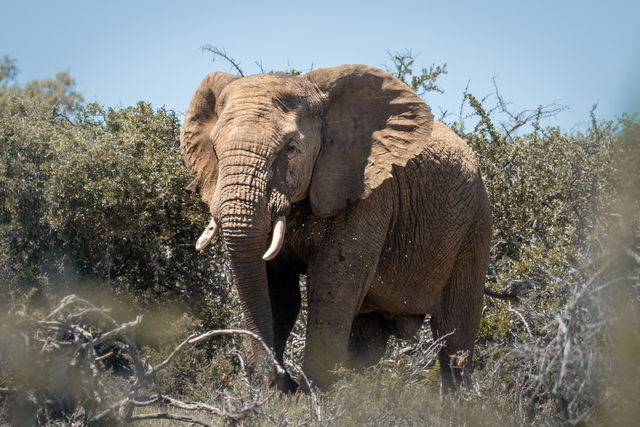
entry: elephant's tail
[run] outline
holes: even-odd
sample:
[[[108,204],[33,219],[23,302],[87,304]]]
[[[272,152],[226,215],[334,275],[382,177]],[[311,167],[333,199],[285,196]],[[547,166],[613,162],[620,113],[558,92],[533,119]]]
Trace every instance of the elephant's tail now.
[[[484,288],[484,293],[489,296],[495,298],[514,302],[518,303],[519,301],[519,297],[515,295],[511,294],[506,294],[494,292],[487,288]]]

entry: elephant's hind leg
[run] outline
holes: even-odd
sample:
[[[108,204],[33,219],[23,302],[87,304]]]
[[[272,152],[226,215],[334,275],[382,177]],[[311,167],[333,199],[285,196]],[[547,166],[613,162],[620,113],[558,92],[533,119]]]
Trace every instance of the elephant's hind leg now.
[[[439,353],[439,358],[443,390],[448,391],[470,382],[470,376],[473,370],[473,348],[481,317],[483,301],[483,294],[489,249],[488,240],[471,232],[464,240],[453,267],[452,273],[447,285],[443,290],[439,307],[431,316],[431,327],[435,339],[444,337],[444,344]]]
[[[371,312],[356,316],[352,324],[348,347],[349,353],[349,363],[352,367],[359,368],[367,367],[376,364],[385,353],[388,339],[391,333],[391,320],[379,313]]]

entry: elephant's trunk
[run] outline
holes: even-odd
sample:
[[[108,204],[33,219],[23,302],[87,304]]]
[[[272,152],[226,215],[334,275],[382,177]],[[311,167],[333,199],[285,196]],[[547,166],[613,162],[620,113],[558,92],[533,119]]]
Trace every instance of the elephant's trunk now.
[[[258,334],[270,348],[274,348],[274,332],[271,306],[265,262],[263,258],[268,241],[271,215],[268,211],[264,195],[265,191],[259,184],[267,182],[259,178],[250,178],[235,176],[240,182],[230,182],[235,177],[225,176],[220,179],[220,201],[216,211],[228,251],[233,277],[239,295],[247,329]],[[259,345],[253,345],[254,361],[257,368],[261,368],[264,360],[264,349]]]
[[[231,267],[241,302],[247,328],[259,334],[269,346],[273,346],[273,328],[270,299],[268,289],[265,263],[262,259],[265,245],[265,238],[255,238],[250,241],[245,234],[246,230],[242,230],[226,228],[223,223],[225,239],[229,254]]]
[[[250,224],[242,224],[224,217],[221,221],[225,242],[228,250],[233,277],[238,292],[247,329],[258,334],[270,348],[274,347],[273,323],[265,262],[262,258],[266,243],[266,234],[263,230],[257,229]],[[253,343],[252,347],[254,352],[254,362],[259,365],[263,363],[264,353],[262,346]]]
[[[211,201],[211,210],[222,231],[227,248],[235,284],[238,291],[247,328],[256,333],[273,349],[275,344],[272,311],[264,256],[274,257],[282,244],[284,228],[284,220],[278,221],[275,243],[267,250],[269,236],[275,217],[283,215],[271,201],[274,197],[272,170],[268,158],[272,154],[268,149],[269,145],[262,133],[253,128],[247,129],[242,128],[226,135],[227,141],[220,141],[219,145],[228,147],[219,156],[220,171],[217,186]],[[259,366],[264,352],[261,346],[254,345],[255,361]],[[241,116],[242,120],[255,121],[254,117]],[[223,116],[220,120],[224,125],[229,119]]]

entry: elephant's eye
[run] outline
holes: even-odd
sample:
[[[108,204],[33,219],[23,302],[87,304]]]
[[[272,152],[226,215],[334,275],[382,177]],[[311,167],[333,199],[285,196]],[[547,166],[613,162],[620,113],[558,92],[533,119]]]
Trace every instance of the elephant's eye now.
[[[298,154],[299,152],[297,141],[296,142],[295,140],[290,142],[287,148],[287,155],[290,157]]]

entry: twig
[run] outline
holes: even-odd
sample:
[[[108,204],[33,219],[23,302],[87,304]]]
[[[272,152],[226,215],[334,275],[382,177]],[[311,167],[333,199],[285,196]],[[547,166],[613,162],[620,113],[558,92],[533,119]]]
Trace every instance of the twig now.
[[[303,379],[307,385],[307,387],[311,396],[312,403],[312,407],[315,412],[316,417],[319,424],[322,425],[322,415],[321,408],[319,404],[319,400],[316,393],[313,385],[302,369],[298,369]]]
[[[199,402],[187,402],[166,396],[154,396],[150,399],[146,401],[139,401],[133,400],[132,404],[137,407],[142,407],[159,404],[165,404],[180,409],[191,411],[200,411],[209,413],[223,417],[228,419],[239,420],[245,417],[250,412],[263,405],[272,395],[273,395],[273,391],[265,398],[259,401],[253,402],[251,405],[245,406],[241,412],[229,412],[214,406]]]
[[[104,360],[114,355],[114,352],[112,351],[106,354],[95,358],[95,360],[96,362]]]
[[[498,102],[497,108],[503,113],[507,114],[510,119],[510,123],[500,123],[505,133],[504,139],[514,140],[511,136],[516,130],[533,121],[534,124],[539,122],[542,119],[554,117],[559,113],[567,109],[567,107],[553,103],[548,105],[541,106],[534,110],[524,110],[515,114],[509,110],[507,106],[509,103],[504,101],[504,99],[499,92],[495,75],[492,79],[494,87],[494,93]]]
[[[153,414],[144,414],[131,416],[128,421],[139,421],[151,419],[164,419],[177,421],[194,424],[205,426],[211,426],[211,424],[201,421],[191,417],[166,413],[155,413]]]
[[[238,358],[239,364],[240,362],[241,372],[243,373],[242,377],[244,382],[247,387],[250,387],[250,381],[248,373],[246,369],[246,364],[242,356],[239,351],[234,351],[233,354],[234,355]]]
[[[568,362],[569,362],[569,357],[571,353],[571,337],[569,334],[569,329],[564,323],[558,315],[557,317],[558,323],[560,327],[561,332],[564,337],[564,341],[562,355],[560,371],[555,386],[554,384],[553,393],[558,393],[558,389],[562,386],[563,381],[566,375]]]
[[[104,421],[109,417],[117,414],[117,409],[125,403],[128,399],[126,398],[114,404],[107,408],[91,419],[89,420],[92,425],[92,423],[99,424]]]
[[[106,313],[110,310],[101,308],[92,307],[84,310],[78,313],[72,314],[67,317],[67,321],[71,321],[82,318],[88,315],[95,315],[102,320],[104,320],[113,327],[117,327],[117,322],[110,316]]]
[[[322,419],[323,419],[318,397],[314,386],[310,379],[309,379],[300,365],[296,364],[293,360],[289,360],[287,364],[292,369],[298,372],[301,376],[311,397],[312,405],[311,409],[312,417],[315,413],[315,415],[319,424],[323,424]]]
[[[210,45],[201,46],[203,51],[208,51],[213,54],[212,61],[215,61],[215,57],[218,56],[229,62],[232,66],[237,72],[240,77],[244,77],[245,76],[242,70],[237,62],[231,57],[227,54],[224,48],[219,48],[215,46]]]
[[[137,327],[141,324],[143,316],[139,314],[134,321],[128,322],[123,324],[117,328],[110,331],[102,335],[90,342],[84,345],[96,346],[108,341],[114,339],[115,337],[124,333],[130,329],[133,329]]]
[[[248,330],[240,329],[229,329],[225,330],[212,330],[198,336],[187,341],[191,344],[194,344],[208,339],[215,336],[234,335],[246,335],[256,340],[265,350],[270,357],[270,361],[276,370],[277,375],[284,375],[286,372],[275,357],[275,355],[269,346],[264,342],[260,336]]]
[[[0,395],[10,395],[16,393],[16,390],[7,388],[0,387]]]
[[[508,309],[509,311],[514,313],[519,316],[525,326],[526,329],[529,336],[529,337],[533,337],[533,336],[528,324],[525,319],[523,315],[518,311],[512,308],[510,302],[509,305]]]
[[[177,346],[169,356],[169,357],[159,364],[153,369],[153,372],[157,372],[165,368],[168,364],[172,362],[179,352],[184,349],[187,345],[191,344],[191,340],[197,335],[193,334],[186,338],[183,342]]]
[[[91,307],[92,305],[87,301],[76,296],[76,295],[72,294],[67,296],[62,299],[59,306],[53,311],[43,319],[44,321],[51,320],[65,309],[68,309],[76,305],[83,305]]]

